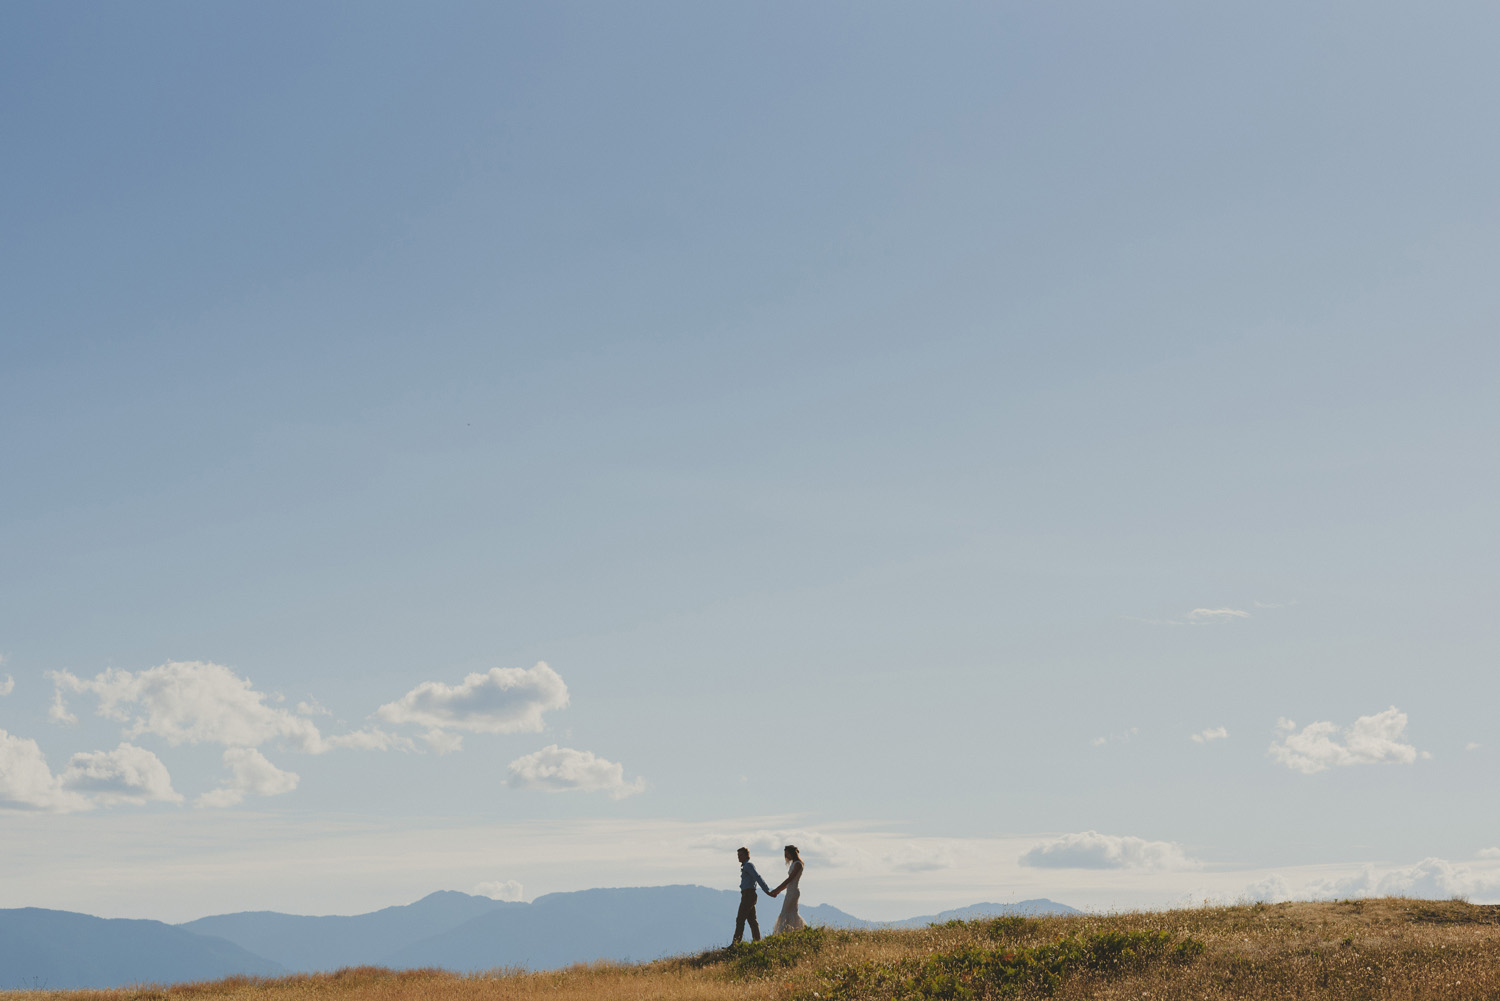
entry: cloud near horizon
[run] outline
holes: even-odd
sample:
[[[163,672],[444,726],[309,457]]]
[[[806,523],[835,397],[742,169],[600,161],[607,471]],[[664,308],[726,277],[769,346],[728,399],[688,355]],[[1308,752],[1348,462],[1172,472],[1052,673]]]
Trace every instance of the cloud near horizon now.
[[[477,895],[486,896],[496,900],[511,902],[519,902],[524,900],[524,888],[520,882],[514,880],[478,882],[473,888],[471,892]]]
[[[591,752],[561,747],[553,744],[509,763],[508,784],[513,788],[560,792],[576,791],[587,792],[605,792],[615,800],[643,792],[646,788],[644,779],[639,777],[630,783],[625,782],[623,765],[598,757]]]
[[[871,860],[870,854],[836,838],[814,831],[803,829],[761,829],[742,833],[713,833],[693,843],[691,847],[731,853],[743,846],[751,852],[752,859],[770,857],[781,861],[785,845],[795,844],[803,860],[810,865],[835,866],[868,864]]]
[[[1304,774],[1313,774],[1336,767],[1367,764],[1410,764],[1427,755],[1403,740],[1409,717],[1394,706],[1379,713],[1360,717],[1351,725],[1342,729],[1335,723],[1326,721],[1311,723],[1298,732],[1295,722],[1285,718],[1279,720],[1276,727],[1278,734],[1270,746],[1269,753],[1276,762]]]
[[[1197,868],[1199,863],[1188,857],[1180,845],[1170,842],[1146,840],[1138,837],[1109,835],[1091,831],[1063,835],[1038,843],[1019,858],[1019,865],[1036,868],[1172,870]]]
[[[1357,876],[1315,882],[1308,887],[1305,895],[1310,899],[1344,899],[1356,897],[1402,896],[1423,899],[1450,899],[1456,897],[1479,897],[1488,899],[1500,895],[1500,872],[1479,870],[1436,857],[1428,857],[1413,865],[1382,872],[1369,865]]]

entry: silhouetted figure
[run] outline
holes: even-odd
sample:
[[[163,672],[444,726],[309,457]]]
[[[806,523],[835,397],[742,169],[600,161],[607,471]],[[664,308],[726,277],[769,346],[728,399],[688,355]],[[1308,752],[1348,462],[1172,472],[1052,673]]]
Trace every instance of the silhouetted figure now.
[[[749,860],[750,854],[747,848],[741,847],[737,852],[741,867],[741,877],[740,881],[741,899],[736,918],[736,924],[733,942],[738,944],[742,939],[745,924],[748,920],[752,935],[752,941],[759,941],[761,936],[756,913],[757,896],[756,883],[769,895],[770,889]]]
[[[772,935],[798,930],[807,927],[798,911],[798,902],[800,898],[800,881],[804,868],[798,848],[794,845],[786,845],[784,849],[784,857],[788,866],[788,878],[769,894],[774,898],[785,889],[787,896],[773,929]]]

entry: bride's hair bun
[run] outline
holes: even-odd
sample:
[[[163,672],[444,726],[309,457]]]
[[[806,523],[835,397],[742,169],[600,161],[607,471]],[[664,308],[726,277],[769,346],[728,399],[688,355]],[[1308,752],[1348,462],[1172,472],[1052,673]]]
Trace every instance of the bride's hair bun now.
[[[793,857],[800,861],[800,853],[796,845],[788,845],[784,846],[784,851],[792,853]]]

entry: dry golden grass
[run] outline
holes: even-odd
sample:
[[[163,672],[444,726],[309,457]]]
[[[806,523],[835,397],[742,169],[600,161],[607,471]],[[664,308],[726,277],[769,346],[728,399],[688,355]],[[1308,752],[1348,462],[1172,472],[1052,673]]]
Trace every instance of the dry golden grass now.
[[[1176,1001],[1219,999],[1500,999],[1500,908],[1448,902],[1385,899],[1332,903],[1291,903],[1095,916],[958,923],[918,930],[860,932],[818,931],[750,946],[639,965],[593,964],[550,973],[500,971],[466,977],[433,970],[395,972],[369,967],[278,979],[236,978],[215,982],[99,991],[9,991],[6,1001],[502,1001],[622,1001],[642,999],[809,1001],[827,988],[829,971],[888,967],[973,948],[1002,953],[1112,932],[1167,932],[1175,942],[1190,938],[1205,944],[1202,956],[1187,962],[1155,962],[1121,974],[1079,973],[1064,977],[1050,996],[1063,1001],[1102,999]],[[876,999],[890,995],[857,987],[844,997]],[[1008,996],[1031,999],[1045,992],[1032,986]],[[961,985],[927,997],[966,997]]]

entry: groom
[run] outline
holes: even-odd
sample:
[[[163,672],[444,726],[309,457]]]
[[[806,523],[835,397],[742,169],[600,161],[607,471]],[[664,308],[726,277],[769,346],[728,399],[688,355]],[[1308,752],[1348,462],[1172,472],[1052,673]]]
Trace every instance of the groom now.
[[[741,868],[740,885],[741,899],[736,918],[736,925],[733,942],[737,943],[741,942],[745,925],[748,920],[752,934],[752,941],[759,941],[761,936],[756,913],[757,896],[755,887],[757,883],[769,895],[773,895],[770,889],[749,860],[750,854],[746,847],[740,847],[737,852]]]

